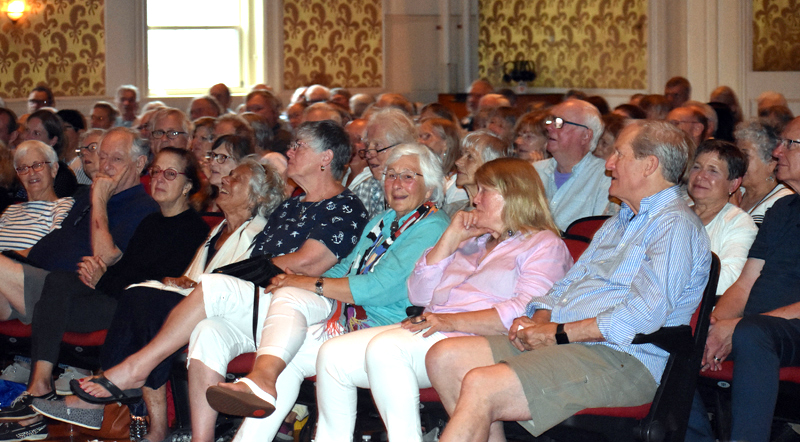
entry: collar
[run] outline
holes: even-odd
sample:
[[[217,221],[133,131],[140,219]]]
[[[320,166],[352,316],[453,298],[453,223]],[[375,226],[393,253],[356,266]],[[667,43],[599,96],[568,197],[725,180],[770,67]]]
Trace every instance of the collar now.
[[[675,185],[642,199],[640,203],[640,209],[637,215],[626,203],[622,204],[619,214],[619,220],[623,226],[627,226],[630,221],[636,216],[641,218],[645,217],[649,218],[653,214],[657,214],[670,205],[676,200],[680,199],[680,190],[678,185]]]

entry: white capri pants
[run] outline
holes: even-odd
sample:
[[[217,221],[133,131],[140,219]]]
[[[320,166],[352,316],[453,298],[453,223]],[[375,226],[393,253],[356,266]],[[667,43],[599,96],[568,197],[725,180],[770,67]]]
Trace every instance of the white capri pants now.
[[[300,386],[305,378],[316,374],[315,366],[320,346],[329,338],[325,330],[326,321],[331,314],[335,304],[332,300],[319,296],[312,292],[292,287],[285,287],[275,291],[262,331],[262,337],[257,354],[277,356],[286,362],[287,366],[278,377],[276,382],[277,394],[276,411],[265,419],[246,418],[233,440],[238,441],[272,440],[277,433],[284,419],[292,409],[298,396]]]
[[[320,413],[316,436],[317,442],[352,441],[355,423],[357,399],[356,387],[370,388],[377,407],[387,428],[389,441],[422,441],[419,407],[419,389],[432,387],[425,368],[425,357],[429,349],[437,342],[446,338],[444,334],[437,332],[426,338],[422,337],[425,331],[416,334],[402,328],[398,324],[362,330],[333,338],[322,344],[317,361],[317,397]]]

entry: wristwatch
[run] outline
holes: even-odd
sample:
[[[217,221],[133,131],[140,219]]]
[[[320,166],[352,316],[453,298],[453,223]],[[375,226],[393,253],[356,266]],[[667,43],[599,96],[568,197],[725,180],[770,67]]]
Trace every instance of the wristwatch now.
[[[555,336],[556,341],[557,345],[570,344],[567,334],[564,329],[564,324],[560,322],[557,326]]]
[[[323,289],[324,279],[323,277],[319,277],[315,283],[315,293],[319,296],[323,296]]]

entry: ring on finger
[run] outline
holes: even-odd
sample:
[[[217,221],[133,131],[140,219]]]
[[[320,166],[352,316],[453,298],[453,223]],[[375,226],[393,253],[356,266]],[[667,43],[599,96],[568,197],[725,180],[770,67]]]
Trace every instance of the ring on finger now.
[[[714,358],[713,358],[715,362],[720,362],[721,360],[721,359],[715,356]]]
[[[426,318],[424,316],[420,315],[415,317],[414,316],[411,320],[411,323],[414,324],[420,324],[426,322]]]

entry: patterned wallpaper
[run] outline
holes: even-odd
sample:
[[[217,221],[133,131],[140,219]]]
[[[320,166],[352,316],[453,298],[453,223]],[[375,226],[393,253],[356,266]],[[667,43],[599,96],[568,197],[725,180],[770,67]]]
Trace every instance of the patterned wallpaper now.
[[[284,0],[284,87],[288,90],[311,84],[320,84],[331,87],[383,87],[382,16],[381,0]]]
[[[14,25],[4,16],[0,22],[0,95],[7,98],[27,98],[30,89],[41,83],[48,85],[57,96],[80,96],[105,95],[105,73],[104,0],[32,0],[28,2],[31,10]]]
[[[503,63],[515,60],[531,60],[535,61],[537,78],[530,86],[539,87],[632,89],[646,89],[647,83],[647,0],[479,0],[479,76],[488,78],[495,85],[502,85]]]
[[[800,0],[753,0],[753,71],[800,71]]]

